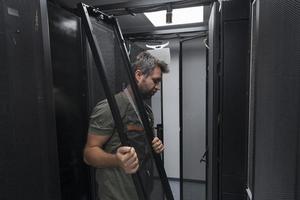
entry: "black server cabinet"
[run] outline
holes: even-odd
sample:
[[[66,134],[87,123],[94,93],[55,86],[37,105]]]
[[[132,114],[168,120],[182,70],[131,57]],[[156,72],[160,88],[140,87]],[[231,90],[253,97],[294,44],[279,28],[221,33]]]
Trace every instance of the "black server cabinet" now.
[[[300,131],[300,108],[299,104],[300,100],[300,42],[299,38],[300,32],[300,2],[297,0],[288,0],[284,1],[276,0],[257,0],[253,2],[252,29],[252,46],[251,69],[250,121],[249,142],[249,187],[252,193],[252,199],[260,200],[271,199],[300,200],[299,176],[300,172]]]
[[[30,1],[22,0],[13,0],[9,1],[0,1],[0,111],[0,181],[0,200],[22,200],[26,199],[37,200],[60,200],[59,176],[54,111],[52,89],[51,64],[48,29],[47,6],[45,0],[34,0]]]
[[[207,148],[208,152],[207,173],[207,196],[208,200],[246,200],[247,170],[247,142],[248,120],[249,55],[249,44],[250,26],[249,22],[250,4],[248,0],[242,1],[221,1],[213,5],[209,23],[209,32],[208,36],[209,44],[208,68],[207,107]]]

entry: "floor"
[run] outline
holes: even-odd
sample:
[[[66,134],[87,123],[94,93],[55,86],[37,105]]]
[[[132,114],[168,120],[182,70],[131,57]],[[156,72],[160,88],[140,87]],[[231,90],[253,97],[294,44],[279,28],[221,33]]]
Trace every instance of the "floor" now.
[[[195,181],[184,181],[183,186],[183,199],[181,200],[205,200],[206,196],[205,182]],[[162,185],[160,180],[159,179],[155,179],[153,184],[153,188],[151,193],[149,197],[150,200],[164,200],[164,194]],[[175,179],[169,179],[170,186],[174,197],[174,200],[180,200],[180,184],[179,180]]]
[[[206,194],[205,183],[201,182],[184,181],[183,186],[183,200],[205,200],[206,196]],[[177,180],[169,180],[170,185],[173,193],[174,199],[175,200],[180,200],[180,182]]]

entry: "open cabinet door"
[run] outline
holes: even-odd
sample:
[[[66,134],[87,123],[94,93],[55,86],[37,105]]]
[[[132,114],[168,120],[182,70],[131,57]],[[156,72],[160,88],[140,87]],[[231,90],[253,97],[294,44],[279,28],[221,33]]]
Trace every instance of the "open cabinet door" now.
[[[137,154],[141,156],[140,166],[138,172],[132,175],[132,180],[134,184],[138,198],[141,200],[161,199],[174,200],[173,195],[163,165],[161,158],[159,154],[154,153],[151,143],[154,137],[152,126],[150,125],[152,120],[149,120],[145,105],[140,94],[132,71],[128,53],[117,19],[111,16],[106,15],[96,8],[80,3],[78,7],[93,57],[101,84],[110,109],[121,144],[128,146],[139,147]],[[140,131],[138,136],[130,131],[128,127],[125,127],[124,123],[121,114],[122,107],[117,103],[116,96],[121,94],[125,95],[128,87],[132,88],[133,96],[127,95],[128,101],[132,101],[139,116],[144,131]],[[138,146],[138,141],[147,141],[142,147]]]
[[[219,169],[218,164],[218,132],[219,94],[219,80],[218,73],[220,53],[219,49],[220,45],[220,38],[219,40],[220,28],[219,26],[220,22],[220,15],[218,9],[220,5],[216,2],[212,5],[212,9],[209,21],[209,32],[208,36],[209,46],[208,62],[207,75],[207,138],[207,152],[208,150],[207,159],[207,168],[206,172],[207,182],[207,200],[213,200],[218,199],[218,190],[219,186],[218,181],[218,174]]]

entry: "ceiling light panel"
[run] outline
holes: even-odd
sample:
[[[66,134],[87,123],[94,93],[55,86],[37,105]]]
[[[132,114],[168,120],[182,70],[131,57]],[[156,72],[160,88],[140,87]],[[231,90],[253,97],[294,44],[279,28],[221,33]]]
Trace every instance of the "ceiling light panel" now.
[[[157,27],[162,26],[178,25],[183,24],[198,23],[203,22],[203,6],[199,6],[195,7],[183,8],[177,9],[173,9],[172,14],[172,23],[168,24],[166,22],[166,10],[153,12],[148,12],[144,13],[146,17],[150,20],[153,25]]]

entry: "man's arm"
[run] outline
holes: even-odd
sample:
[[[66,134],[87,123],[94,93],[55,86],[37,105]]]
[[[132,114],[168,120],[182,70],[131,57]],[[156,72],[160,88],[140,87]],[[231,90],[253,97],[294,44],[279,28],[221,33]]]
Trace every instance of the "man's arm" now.
[[[121,167],[125,172],[126,173],[130,174],[135,173],[138,169],[139,167],[137,155],[134,148],[133,147],[123,146],[118,148],[116,154],[111,154],[106,152],[102,149],[103,145],[107,142],[110,136],[98,135],[93,134],[89,133],[88,135],[86,144],[84,150],[84,160],[87,164],[98,168],[117,167]]]

